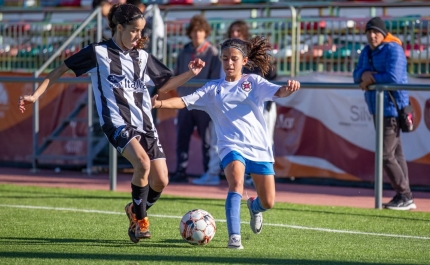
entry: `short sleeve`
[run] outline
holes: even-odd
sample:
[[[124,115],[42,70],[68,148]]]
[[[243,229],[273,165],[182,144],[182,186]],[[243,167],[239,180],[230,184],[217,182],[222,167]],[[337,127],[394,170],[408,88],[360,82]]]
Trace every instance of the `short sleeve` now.
[[[189,95],[185,96],[182,97],[183,100],[188,109],[191,110],[193,109],[205,111],[207,106],[209,105],[210,98],[210,93],[212,85],[210,84],[214,82],[209,82],[202,87],[198,89],[193,93]]]
[[[154,85],[156,89],[158,89],[162,87],[173,75],[172,71],[166,66],[151,54],[149,54],[147,62],[147,66],[146,73],[147,74]]]
[[[270,82],[258,75],[253,74],[252,77],[255,78],[255,82],[257,83],[257,88],[255,92],[255,97],[259,100],[257,101],[263,102],[273,100],[274,96],[277,92],[281,86],[279,85],[274,84]]]
[[[67,67],[73,71],[77,77],[81,76],[81,75],[86,73],[97,66],[97,63],[95,58],[94,49],[93,45],[88,45],[82,49],[77,53],[71,56],[64,61]]]

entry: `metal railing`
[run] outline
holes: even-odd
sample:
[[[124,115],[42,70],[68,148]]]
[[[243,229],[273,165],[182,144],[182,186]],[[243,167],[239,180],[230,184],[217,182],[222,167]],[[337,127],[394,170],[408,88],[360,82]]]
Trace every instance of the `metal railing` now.
[[[63,51],[78,35],[84,28],[96,18],[97,18],[97,39],[101,40],[102,33],[101,30],[102,26],[101,21],[102,18],[101,13],[101,8],[97,7],[88,17],[70,36],[46,61],[41,67],[34,72],[34,79],[38,78],[40,74],[44,72],[45,70]],[[32,166],[33,170],[37,170],[38,151],[39,123],[39,101],[37,100],[33,105],[33,147]],[[88,128],[90,132],[92,131],[93,122],[92,115],[92,108],[89,107],[93,105],[92,100],[92,88],[90,84],[88,86],[88,95],[87,99],[88,113]],[[37,89],[39,82],[34,82],[34,91]],[[91,141],[91,132],[87,135],[89,136],[88,142],[90,145]],[[87,161],[87,171],[91,169],[88,165],[93,161]],[[86,160],[89,160],[89,151],[87,151],[88,156]],[[87,146],[88,150],[91,148]]]
[[[296,49],[297,12],[294,6],[290,5],[268,6],[270,5],[235,5],[227,7],[229,11],[239,11],[248,10],[252,17],[244,19],[250,25],[250,33],[254,36],[258,35],[267,37],[274,46],[287,46],[294,50]],[[198,11],[204,14],[210,11],[221,11],[227,8],[224,6],[180,6],[176,7],[163,7],[165,24],[165,31],[163,63],[170,68],[174,68],[176,57],[186,43],[190,41],[185,33],[188,25],[188,19],[184,21],[175,21],[169,22],[167,19],[169,14],[174,12],[193,11]],[[218,48],[223,41],[227,38],[227,30],[230,24],[238,18],[225,18],[219,19],[213,18],[207,19],[212,29],[212,33],[209,39],[214,46]],[[290,54],[285,54],[285,56],[279,56],[280,52],[277,57],[275,55],[277,71],[279,75],[296,75],[295,70],[296,58]],[[289,13],[282,18],[276,17],[272,18],[267,15],[271,11],[268,9],[279,10],[285,10]]]
[[[56,54],[55,60],[51,61],[50,69],[54,68],[60,64],[65,58],[78,51],[84,46],[97,40],[96,22],[92,21],[85,22],[85,28],[81,28],[83,20],[92,13],[83,10],[42,8],[5,8],[0,11],[0,71],[10,71],[33,72],[40,67],[54,54]],[[61,47],[65,40],[70,40],[66,46],[62,48],[62,52],[58,53],[59,48]],[[81,17],[82,21],[76,21]],[[73,34],[75,38],[69,38]]]

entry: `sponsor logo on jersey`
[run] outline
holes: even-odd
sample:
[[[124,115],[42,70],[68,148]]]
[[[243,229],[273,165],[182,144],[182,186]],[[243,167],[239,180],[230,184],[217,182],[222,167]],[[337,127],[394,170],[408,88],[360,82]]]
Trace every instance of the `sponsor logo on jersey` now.
[[[252,89],[252,84],[248,81],[244,81],[241,86],[242,89],[246,92],[250,92]]]
[[[112,74],[108,76],[107,80],[111,83],[111,87],[114,88],[121,88],[127,91],[133,92],[136,93],[143,93],[147,88],[143,82],[139,79],[138,79],[134,81],[130,80],[124,75],[118,75]]]

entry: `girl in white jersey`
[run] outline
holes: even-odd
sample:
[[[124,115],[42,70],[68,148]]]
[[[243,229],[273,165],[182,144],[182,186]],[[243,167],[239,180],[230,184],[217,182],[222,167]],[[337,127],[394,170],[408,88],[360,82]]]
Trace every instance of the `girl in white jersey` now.
[[[152,102],[153,108],[166,108],[179,109],[184,107],[206,111],[210,116],[214,124],[218,140],[219,155],[221,160],[221,167],[225,173],[229,187],[225,205],[227,224],[229,237],[228,248],[242,249],[240,227],[240,204],[243,192],[244,178],[244,173],[248,173],[252,176],[258,196],[257,198],[248,198],[247,204],[251,217],[250,225],[253,232],[259,234],[262,228],[262,213],[274,206],[275,198],[274,159],[271,140],[263,115],[264,103],[277,97],[286,97],[300,88],[300,82],[289,80],[286,85],[280,86],[269,82],[260,76],[253,74],[246,75],[242,73],[242,67],[252,68],[259,67],[263,74],[267,73],[270,63],[269,51],[270,46],[265,38],[257,37],[248,42],[238,39],[228,39],[221,46],[221,58],[224,71],[226,75],[225,79],[215,80],[207,83],[191,95],[163,100],[157,100],[157,96],[153,97]]]
[[[21,111],[25,112],[25,105],[33,103],[46,91],[49,86],[70,69],[78,76],[90,72],[97,110],[103,131],[110,142],[132,165],[134,170],[131,185],[132,202],[126,205],[125,209],[129,222],[128,234],[132,242],[137,243],[143,238],[150,238],[149,223],[146,210],[157,201],[168,182],[168,171],[165,158],[151,114],[151,99],[146,85],[153,85],[161,92],[166,92],[175,88],[179,84],[183,84],[199,73],[205,63],[199,59],[189,63],[189,71],[175,77],[171,71],[154,57],[143,50],[147,38],[141,38],[141,34],[146,22],[141,11],[136,6],[128,4],[116,4],[110,10],[108,17],[113,37],[108,40],[92,44],[82,49],[76,54],[66,59],[64,63],[49,73],[42,83],[32,95],[24,95],[19,98],[19,107]]]

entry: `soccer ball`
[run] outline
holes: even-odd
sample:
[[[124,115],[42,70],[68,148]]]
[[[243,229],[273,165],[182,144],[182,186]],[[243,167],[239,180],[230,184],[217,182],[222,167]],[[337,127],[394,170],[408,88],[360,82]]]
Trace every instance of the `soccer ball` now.
[[[213,238],[215,234],[216,230],[216,226],[215,221],[211,214],[204,210],[199,209],[195,209],[186,213],[182,218],[180,222],[179,229],[181,235],[184,240],[193,245],[205,245],[209,243]]]

